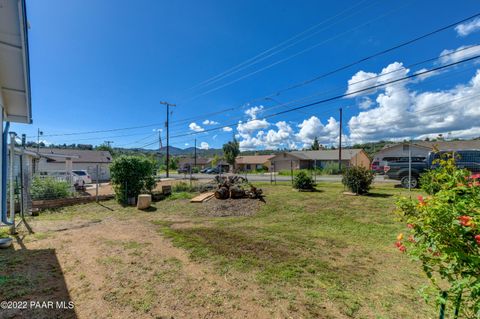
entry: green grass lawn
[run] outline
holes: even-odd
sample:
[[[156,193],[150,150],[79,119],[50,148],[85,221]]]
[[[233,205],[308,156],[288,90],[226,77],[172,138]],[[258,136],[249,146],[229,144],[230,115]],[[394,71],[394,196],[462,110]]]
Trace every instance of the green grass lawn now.
[[[375,187],[370,195],[354,197],[343,195],[343,185],[329,183],[318,185],[319,192],[309,193],[293,191],[290,185],[262,185],[266,194],[266,203],[258,214],[252,217],[237,217],[210,219],[207,225],[200,223],[193,227],[185,228],[172,228],[172,223],[160,218],[157,222],[161,233],[172,239],[175,245],[187,249],[194,260],[212,262],[219,272],[253,281],[263,287],[271,299],[285,299],[290,311],[308,317],[316,317],[328,313],[358,318],[425,318],[433,316],[433,309],[427,307],[416,292],[427,280],[422,276],[419,266],[397,251],[393,245],[396,236],[403,226],[396,222],[393,210],[396,195],[408,195],[406,191],[387,186]],[[194,214],[189,213],[189,218],[196,219]],[[325,307],[333,308],[326,312]]]
[[[254,301],[267,309],[280,305],[293,318],[435,318],[437,310],[426,304],[416,291],[428,282],[419,265],[397,250],[393,245],[398,233],[405,228],[395,220],[394,203],[397,196],[408,195],[408,191],[381,184],[374,187],[368,196],[343,196],[343,186],[338,183],[319,183],[317,192],[295,192],[288,182],[274,186],[266,183],[257,185],[263,188],[266,202],[256,215],[247,217],[207,217],[195,213],[202,204],[192,204],[187,200],[192,194],[180,193],[167,200],[156,203],[150,211],[141,213],[133,207],[123,207],[111,201],[99,205],[94,203],[69,207],[50,212],[45,212],[34,219],[41,223],[57,223],[78,220],[105,220],[104,229],[108,232],[108,221],[112,218],[123,220],[140,219],[157,230],[159,234],[170,239],[174,245],[187,251],[193,261],[213,270],[240,289],[259,289],[263,297]],[[109,267],[118,267],[114,262]]]

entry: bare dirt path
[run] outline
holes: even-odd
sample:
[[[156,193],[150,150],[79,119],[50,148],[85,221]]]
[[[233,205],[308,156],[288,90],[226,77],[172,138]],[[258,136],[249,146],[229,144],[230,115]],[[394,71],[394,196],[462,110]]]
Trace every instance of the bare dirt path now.
[[[231,281],[217,273],[206,264],[191,261],[185,251],[175,247],[158,233],[155,226],[146,219],[120,219],[110,217],[100,222],[64,222],[60,225],[52,223],[39,222],[31,225],[33,229],[40,229],[48,235],[29,242],[22,243],[24,252],[49,250],[55,253],[68,294],[75,305],[75,313],[64,314],[57,317],[90,318],[267,318],[284,317],[283,311],[273,306],[265,305],[261,290],[250,283]],[[24,312],[12,314],[12,318],[49,318],[49,312]],[[35,300],[35,293],[31,293],[28,299]],[[48,291],[43,296],[45,300],[49,300]],[[52,293],[51,299],[59,297]],[[21,249],[17,242],[15,249]]]

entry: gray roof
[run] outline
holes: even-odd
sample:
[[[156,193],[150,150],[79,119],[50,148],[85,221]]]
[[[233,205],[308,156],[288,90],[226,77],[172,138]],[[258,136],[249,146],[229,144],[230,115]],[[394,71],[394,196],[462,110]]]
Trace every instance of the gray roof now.
[[[413,141],[411,144],[432,149],[435,148],[439,150],[455,150],[480,149],[480,140],[459,140],[457,141]],[[391,144],[385,145],[383,149],[385,149],[396,146],[404,144],[409,144],[407,143],[398,143],[396,144]]]
[[[91,150],[68,149],[50,148],[40,148],[39,153],[40,155],[48,158],[51,154],[51,159],[57,162],[65,162],[65,158],[54,157],[57,155],[72,156],[72,161],[75,163],[112,163],[112,157],[109,151]],[[27,148],[31,151],[35,151],[36,153],[36,148]]]
[[[294,151],[287,153],[289,154],[303,160],[338,160],[339,150],[319,150],[317,151]],[[349,160],[363,150],[361,149],[342,149],[341,156],[342,154],[342,160]]]

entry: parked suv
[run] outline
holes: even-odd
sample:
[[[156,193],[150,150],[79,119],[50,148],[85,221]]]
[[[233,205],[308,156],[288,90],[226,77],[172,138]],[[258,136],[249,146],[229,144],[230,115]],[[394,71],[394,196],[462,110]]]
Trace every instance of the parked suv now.
[[[461,150],[457,151],[448,151],[430,152],[425,160],[421,161],[413,156],[411,164],[411,173],[410,186],[413,188],[418,187],[420,175],[427,170],[438,167],[437,160],[441,158],[444,154],[449,153],[453,154],[455,158],[457,167],[468,170],[474,174],[480,173],[480,150]],[[400,181],[403,187],[408,188],[409,186],[409,162],[407,158],[407,161],[389,162],[383,167],[388,178],[398,180]]]
[[[84,188],[86,184],[88,184],[92,183],[92,181],[91,177],[86,170],[72,170],[72,175],[74,186],[77,188]]]

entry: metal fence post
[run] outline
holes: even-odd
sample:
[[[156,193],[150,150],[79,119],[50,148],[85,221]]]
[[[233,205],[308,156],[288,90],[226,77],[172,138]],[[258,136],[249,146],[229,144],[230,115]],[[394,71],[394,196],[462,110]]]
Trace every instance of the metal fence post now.
[[[99,166],[97,163],[96,168],[96,202],[98,202],[99,185]]]
[[[291,182],[293,186],[293,162],[291,159]]]

